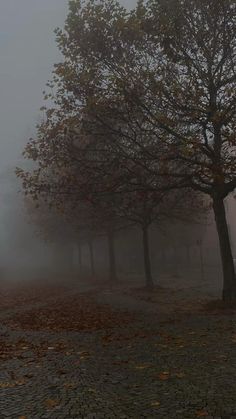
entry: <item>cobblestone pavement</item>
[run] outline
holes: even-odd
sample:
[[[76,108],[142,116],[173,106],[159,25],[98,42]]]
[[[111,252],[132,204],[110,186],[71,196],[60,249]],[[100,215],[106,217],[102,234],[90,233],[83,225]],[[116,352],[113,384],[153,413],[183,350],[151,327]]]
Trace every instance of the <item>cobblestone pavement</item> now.
[[[114,292],[101,293],[96,297],[100,304],[107,303],[112,304],[115,310],[129,309],[134,313],[134,318],[127,324],[104,330],[77,332],[10,329],[4,321],[12,316],[11,309],[1,313],[1,340],[7,343],[6,353],[1,360],[0,383],[0,419],[87,418],[133,418],[188,419],[202,417],[209,419],[236,419],[236,316],[233,312],[227,315],[215,315],[199,311],[187,316],[167,318],[159,318],[154,306],[147,302],[141,305],[139,300]],[[33,307],[29,304],[13,311],[19,316]],[[40,304],[46,306],[52,304],[50,299]],[[87,291],[85,287],[79,291]],[[69,291],[67,298],[71,295]]]

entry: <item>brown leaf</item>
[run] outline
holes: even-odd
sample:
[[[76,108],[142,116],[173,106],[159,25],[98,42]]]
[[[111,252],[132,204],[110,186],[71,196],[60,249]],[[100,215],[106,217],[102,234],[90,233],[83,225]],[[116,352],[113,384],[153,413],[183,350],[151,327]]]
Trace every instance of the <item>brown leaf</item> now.
[[[62,369],[58,369],[60,370],[57,370],[57,373],[61,375],[66,375],[66,371]]]
[[[54,399],[46,399],[44,403],[48,410],[49,409],[53,409],[57,406],[59,405],[59,401]]]
[[[158,401],[154,401],[156,402],[152,402],[151,405],[153,407],[159,407],[160,406],[160,402]]]
[[[137,365],[136,364],[135,369],[142,370],[150,367],[150,364],[139,364],[141,365]]]
[[[82,352],[78,352],[78,353],[80,360],[86,359],[90,357],[90,353],[87,351],[80,351]]]
[[[159,379],[164,381],[169,379],[170,377],[170,373],[167,371],[165,371],[163,372],[159,374],[158,373],[158,377]]]
[[[196,412],[196,416],[199,417],[205,417],[209,415],[207,411],[203,410],[200,410]]]
[[[75,389],[76,387],[75,383],[71,383],[68,382],[64,383],[64,387],[67,389]]]
[[[184,378],[185,377],[185,373],[181,372],[179,372],[174,375],[178,378]]]
[[[10,382],[0,382],[0,388],[15,388],[13,387],[24,385],[26,382],[26,380],[22,379],[18,380],[17,380]]]

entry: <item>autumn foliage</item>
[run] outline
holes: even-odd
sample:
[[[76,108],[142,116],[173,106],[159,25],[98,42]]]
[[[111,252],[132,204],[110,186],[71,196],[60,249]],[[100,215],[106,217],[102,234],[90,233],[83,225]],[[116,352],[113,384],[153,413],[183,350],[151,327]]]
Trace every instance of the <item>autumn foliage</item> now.
[[[36,138],[30,140],[23,154],[37,164],[33,171],[16,170],[22,180],[25,191],[36,201],[42,198],[60,211],[71,215],[71,208],[89,215],[88,230],[94,235],[106,231],[115,233],[125,221],[140,225],[143,232],[144,257],[147,285],[153,288],[149,254],[148,227],[154,223],[161,223],[176,216],[170,209],[181,207],[181,217],[185,219],[187,208],[202,208],[202,194],[208,195],[213,207],[219,239],[224,278],[223,299],[229,301],[236,297],[236,280],[223,200],[236,188],[235,139],[236,110],[235,95],[235,63],[236,49],[235,4],[228,0],[176,0],[139,2],[133,10],[128,11],[116,1],[82,2],[78,0],[72,0],[69,4],[69,10],[64,29],[56,29],[57,42],[63,58],[55,67],[52,79],[44,96],[48,103],[43,110],[44,116]],[[94,224],[99,227],[100,232],[93,228]]]

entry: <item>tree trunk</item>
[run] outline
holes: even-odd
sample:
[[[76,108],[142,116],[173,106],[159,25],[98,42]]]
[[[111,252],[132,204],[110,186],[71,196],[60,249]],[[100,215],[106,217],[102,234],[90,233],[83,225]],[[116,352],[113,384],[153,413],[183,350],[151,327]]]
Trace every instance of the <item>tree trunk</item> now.
[[[200,261],[201,273],[201,279],[204,280],[204,264],[203,253],[202,248],[202,244],[200,241],[199,248]]]
[[[78,262],[80,274],[82,271],[82,257],[81,250],[81,246],[82,245],[78,244]]]
[[[149,247],[149,239],[148,228],[149,227],[145,226],[143,228],[143,243],[144,265],[146,281],[146,285],[147,289],[152,290],[154,286],[154,284],[151,271],[150,250]]]
[[[117,281],[117,273],[116,264],[115,251],[114,232],[110,231],[109,233],[108,231],[108,243],[109,261],[109,277],[110,281]]]
[[[173,274],[175,277],[179,277],[180,276],[179,271],[179,260],[178,251],[176,247],[173,247]]]
[[[91,274],[93,278],[95,275],[94,257],[93,242],[91,239],[89,242],[89,245],[90,258]]]
[[[190,254],[190,249],[189,245],[186,245],[186,257],[187,263],[189,266],[191,261]]]
[[[163,247],[161,251],[161,256],[163,265],[167,264],[166,263],[166,255],[165,250]]]
[[[224,301],[231,301],[236,299],[236,282],[234,265],[231,247],[228,228],[225,211],[224,202],[222,198],[217,197],[213,199],[213,206],[216,224],[219,240],[221,256],[223,272],[223,292],[222,297]]]

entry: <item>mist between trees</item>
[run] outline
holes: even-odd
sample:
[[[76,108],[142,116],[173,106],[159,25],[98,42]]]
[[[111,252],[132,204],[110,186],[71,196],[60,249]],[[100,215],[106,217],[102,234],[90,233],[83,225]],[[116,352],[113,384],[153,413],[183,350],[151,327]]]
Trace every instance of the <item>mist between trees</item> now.
[[[21,178],[26,197],[26,205],[40,231],[51,238],[68,237],[80,246],[88,243],[91,265],[91,274],[95,276],[95,242],[106,237],[111,282],[117,279],[117,259],[115,240],[130,229],[140,233],[143,247],[142,254],[145,269],[146,285],[151,291],[154,285],[150,252],[150,231],[169,238],[171,250],[159,257],[160,265],[173,251],[177,262],[178,237],[186,224],[197,225],[199,238],[185,239],[186,257],[193,242],[199,249],[203,277],[202,229],[208,216],[209,208],[213,208],[218,235],[223,273],[223,300],[230,301],[236,298],[236,278],[224,203],[225,198],[236,188],[235,145],[236,102],[235,98],[236,66],[236,4],[228,0],[174,0],[139,2],[134,10],[128,11],[115,1],[83,2],[72,0],[69,4],[69,10],[64,29],[56,29],[57,44],[64,59],[55,66],[52,78],[46,89],[42,120],[38,126],[36,138],[29,140],[24,152],[25,157],[35,162],[32,170],[16,169],[17,176]],[[126,262],[139,253],[131,250],[137,244],[131,239]],[[156,254],[162,255],[161,240],[156,240]]]

